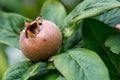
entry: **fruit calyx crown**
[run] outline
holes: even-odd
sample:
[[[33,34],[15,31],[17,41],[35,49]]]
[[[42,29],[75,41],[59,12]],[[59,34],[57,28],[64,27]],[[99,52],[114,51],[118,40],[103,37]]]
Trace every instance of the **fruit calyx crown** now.
[[[26,33],[25,34],[27,38],[33,38],[40,32],[42,23],[42,16],[38,16],[34,21],[30,23],[26,22],[25,23],[26,30],[25,31]]]

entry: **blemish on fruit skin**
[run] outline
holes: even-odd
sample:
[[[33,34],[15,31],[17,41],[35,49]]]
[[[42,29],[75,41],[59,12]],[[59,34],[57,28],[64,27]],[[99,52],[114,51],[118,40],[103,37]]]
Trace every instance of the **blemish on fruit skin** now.
[[[43,41],[46,41],[46,39],[43,39]]]

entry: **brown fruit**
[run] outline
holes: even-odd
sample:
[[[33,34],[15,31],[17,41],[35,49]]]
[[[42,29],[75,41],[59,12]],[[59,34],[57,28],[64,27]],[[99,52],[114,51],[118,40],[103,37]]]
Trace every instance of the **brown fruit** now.
[[[60,48],[62,41],[62,36],[61,32],[57,26],[52,22],[47,20],[42,20],[41,17],[37,17],[39,18],[35,18],[37,19],[31,23],[25,22],[25,24],[26,28],[21,32],[20,37],[20,47],[22,51],[25,55],[28,58],[32,61],[44,61],[48,60],[51,56],[58,52],[58,51]]]

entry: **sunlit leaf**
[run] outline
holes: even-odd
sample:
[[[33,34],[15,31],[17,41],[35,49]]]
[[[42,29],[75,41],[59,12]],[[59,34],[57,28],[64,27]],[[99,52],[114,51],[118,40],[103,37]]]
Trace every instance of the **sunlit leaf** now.
[[[2,44],[0,44],[0,80],[2,80],[3,75],[5,71],[6,71],[9,66],[8,65],[7,57],[5,53],[5,46]]]
[[[120,7],[120,3],[118,1],[114,0],[84,0],[83,2],[78,5],[77,5],[75,9],[74,8],[72,12],[70,12],[70,13],[65,19],[65,25],[68,26],[70,25],[75,21],[86,18],[95,16],[99,14],[103,13],[111,9],[118,7]]]
[[[55,56],[51,58],[51,61],[53,61],[53,63],[58,71],[60,71],[61,74],[68,80],[110,80],[109,77],[108,71],[105,65],[100,58],[96,53],[87,49],[79,48],[75,48],[77,49],[72,49],[62,54]]]

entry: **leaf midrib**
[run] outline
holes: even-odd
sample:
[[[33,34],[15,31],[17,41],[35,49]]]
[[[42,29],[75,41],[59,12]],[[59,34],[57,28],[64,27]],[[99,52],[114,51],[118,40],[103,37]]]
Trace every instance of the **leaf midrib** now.
[[[6,32],[11,34],[11,33],[16,36],[18,37],[19,35],[18,34],[14,32],[13,34],[13,32],[2,27],[1,28],[0,30],[2,30]]]
[[[100,40],[98,36],[97,38],[97,34],[96,34],[94,29],[93,29],[91,24],[87,23],[90,27],[93,33],[98,41],[101,45],[101,46],[106,53],[109,59],[118,73],[120,74],[119,70],[117,68],[114,63],[114,62],[111,58],[109,54],[106,50],[104,46]]]
[[[88,75],[85,70],[83,66],[79,63],[78,62],[71,53],[70,56],[77,64],[78,64],[80,68],[78,69],[82,68],[84,72],[84,73],[86,76],[87,80],[91,79],[89,78]]]

